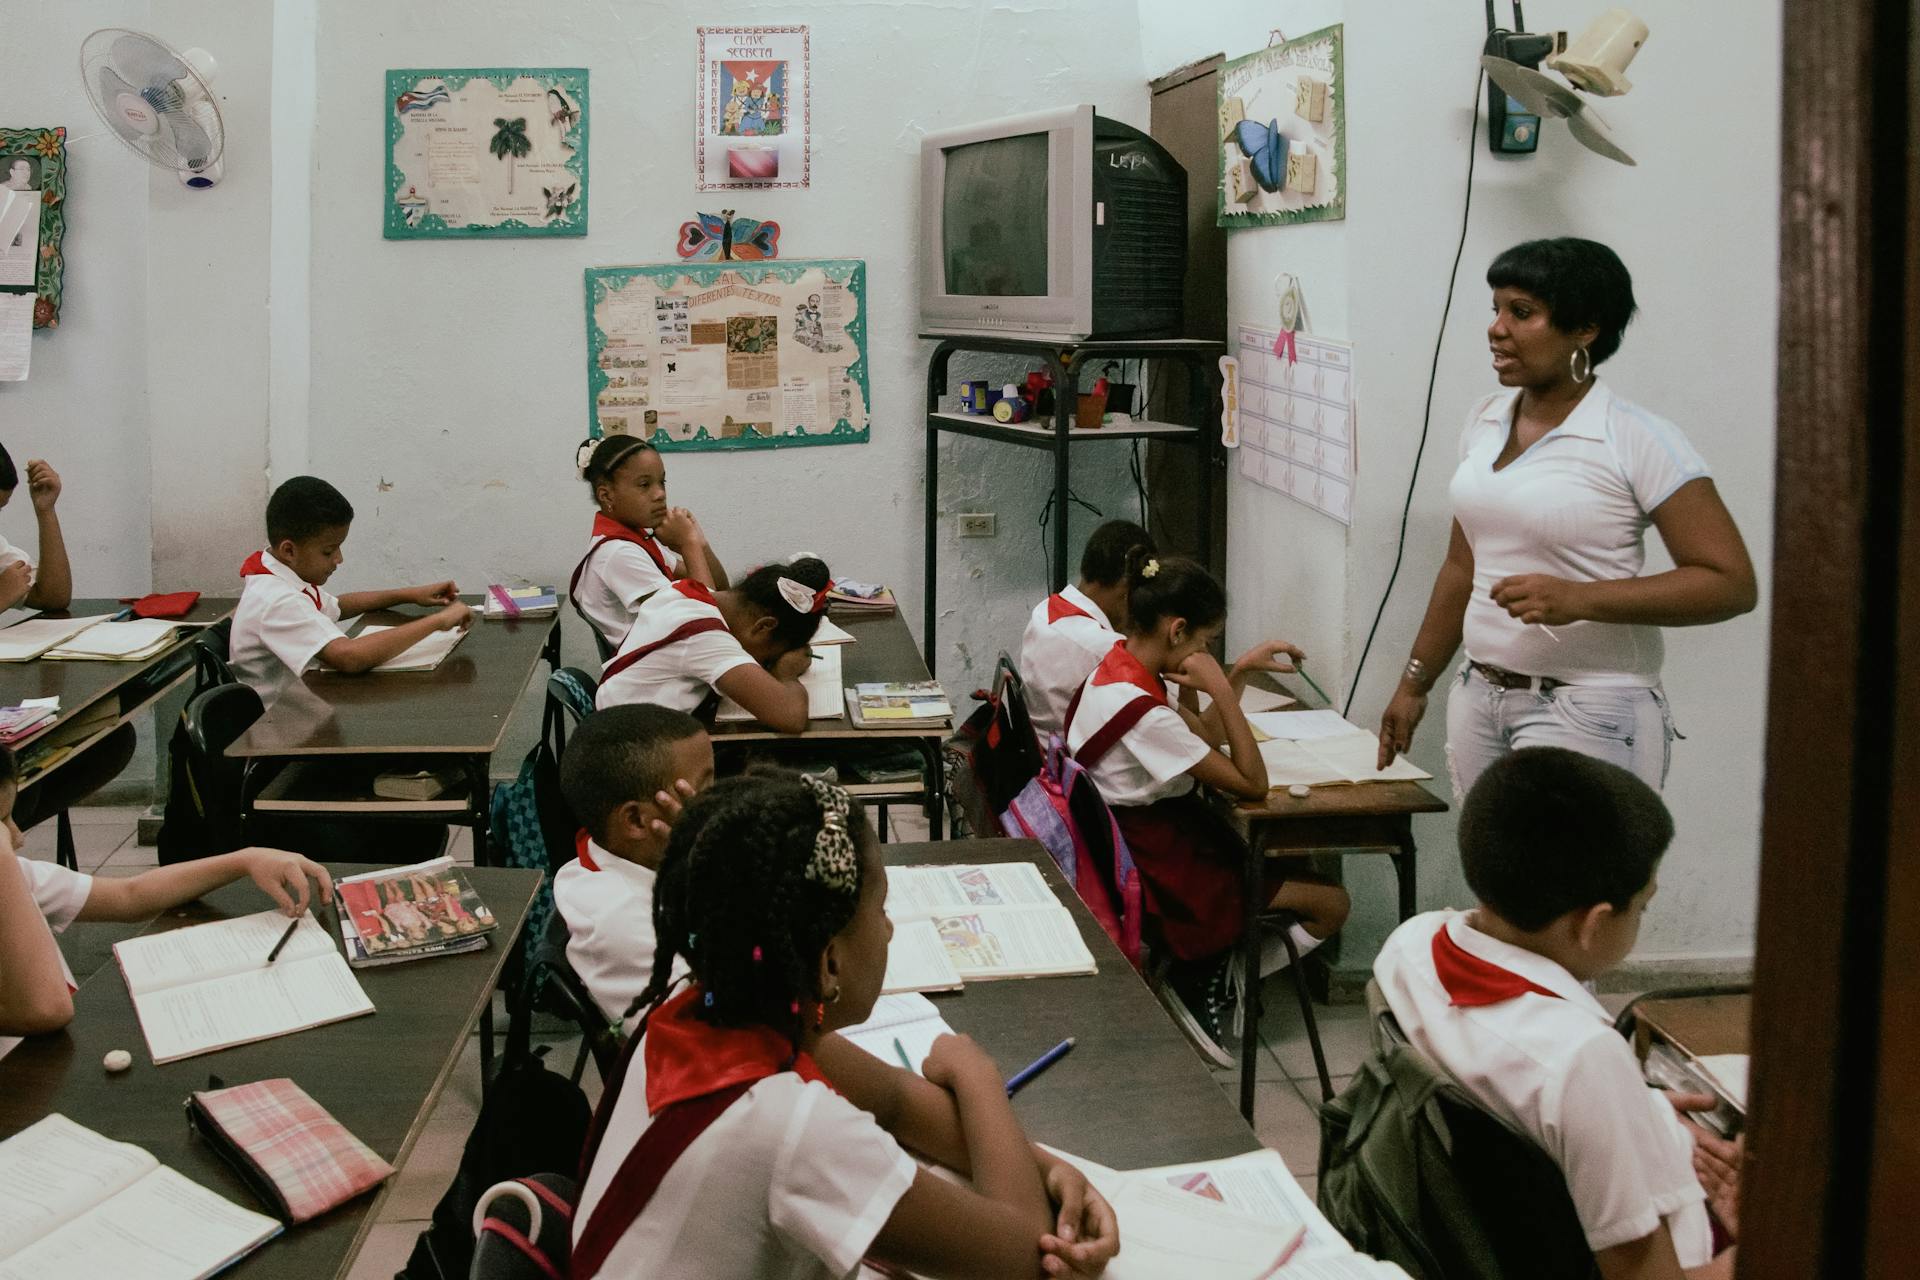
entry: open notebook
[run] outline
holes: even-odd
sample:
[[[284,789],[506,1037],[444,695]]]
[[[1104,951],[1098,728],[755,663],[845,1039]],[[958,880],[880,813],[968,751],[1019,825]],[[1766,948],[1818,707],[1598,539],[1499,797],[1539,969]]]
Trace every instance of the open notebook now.
[[[1402,754],[1383,769],[1377,768],[1379,736],[1328,710],[1260,712],[1248,717],[1267,768],[1269,787],[1276,789],[1297,785],[1316,786],[1384,781],[1421,781],[1433,777]]]
[[[886,912],[897,926],[893,946],[900,946],[901,934],[928,921],[962,981],[1091,974],[1098,971],[1073,919],[1033,864],[1016,862],[987,865],[890,867]]]
[[[294,933],[271,966],[264,961],[286,929],[288,919],[274,910],[253,915],[138,937],[115,944],[114,952],[156,1065],[238,1045],[271,1038],[375,1012],[326,930],[309,915],[302,916]]]
[[[74,618],[33,617],[0,630],[0,662],[22,662],[34,659],[60,644],[99,624],[108,622],[112,615],[94,615]]]
[[[918,994],[882,994],[866,1022],[840,1032],[845,1038],[890,1065],[898,1065],[919,1073],[934,1042],[941,1036],[954,1033],[933,1002]]]
[[[838,645],[829,644],[824,647],[815,647],[813,661],[800,680],[808,695],[808,715],[810,719],[833,719],[843,716],[842,685],[842,650]],[[730,699],[723,698],[716,712],[715,723],[752,722],[754,717],[742,707]]]
[[[431,633],[400,654],[372,669],[377,672],[429,672],[437,668],[467,634],[464,629],[453,627]],[[356,632],[356,638],[393,629],[389,625],[369,623]]]
[[[195,1280],[214,1275],[282,1231],[280,1222],[236,1205],[160,1163],[144,1149],[108,1138],[54,1113],[0,1143],[0,1280],[48,1280],[53,1277],[137,1277],[141,1280]]]
[[[161,619],[131,618],[126,620],[102,622],[49,649],[44,656],[49,659],[78,660],[139,661],[157,655],[173,643],[182,623]]]

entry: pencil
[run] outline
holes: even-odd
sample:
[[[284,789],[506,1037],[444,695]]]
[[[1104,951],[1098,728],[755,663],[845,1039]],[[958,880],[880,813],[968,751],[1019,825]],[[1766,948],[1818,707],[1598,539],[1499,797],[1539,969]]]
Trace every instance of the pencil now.
[[[899,1037],[895,1037],[893,1043],[897,1054],[903,1066],[910,1071],[915,1070],[912,1062]]]
[[[1074,1037],[1069,1037],[1055,1046],[1033,1062],[1010,1077],[1006,1083],[1006,1095],[1011,1097],[1021,1088],[1062,1057],[1075,1046]]]
[[[301,921],[302,916],[295,916],[289,923],[286,929],[267,957],[265,963],[269,965],[273,963],[281,951],[290,940]]]

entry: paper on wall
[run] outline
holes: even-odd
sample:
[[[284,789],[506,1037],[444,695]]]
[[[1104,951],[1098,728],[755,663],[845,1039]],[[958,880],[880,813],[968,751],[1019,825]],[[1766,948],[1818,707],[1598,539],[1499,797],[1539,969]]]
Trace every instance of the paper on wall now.
[[[0,293],[0,382],[25,381],[28,376],[31,352],[32,317],[35,295],[28,293]]]

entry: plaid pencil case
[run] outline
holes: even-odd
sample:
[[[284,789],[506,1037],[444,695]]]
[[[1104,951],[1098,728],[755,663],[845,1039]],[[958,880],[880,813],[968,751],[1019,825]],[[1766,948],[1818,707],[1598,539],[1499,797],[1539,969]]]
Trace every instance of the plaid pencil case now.
[[[291,1079],[281,1078],[192,1093],[185,1104],[189,1126],[219,1152],[268,1208],[289,1225],[305,1222],[378,1185],[393,1172],[392,1167],[350,1133]]]

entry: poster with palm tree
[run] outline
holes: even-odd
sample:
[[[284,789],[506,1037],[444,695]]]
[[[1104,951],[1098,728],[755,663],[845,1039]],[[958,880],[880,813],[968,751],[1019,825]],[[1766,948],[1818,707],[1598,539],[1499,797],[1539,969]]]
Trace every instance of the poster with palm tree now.
[[[588,71],[583,68],[411,68],[387,71],[383,106],[387,143],[387,170],[383,233],[389,239],[513,236],[585,236],[588,222]]]

